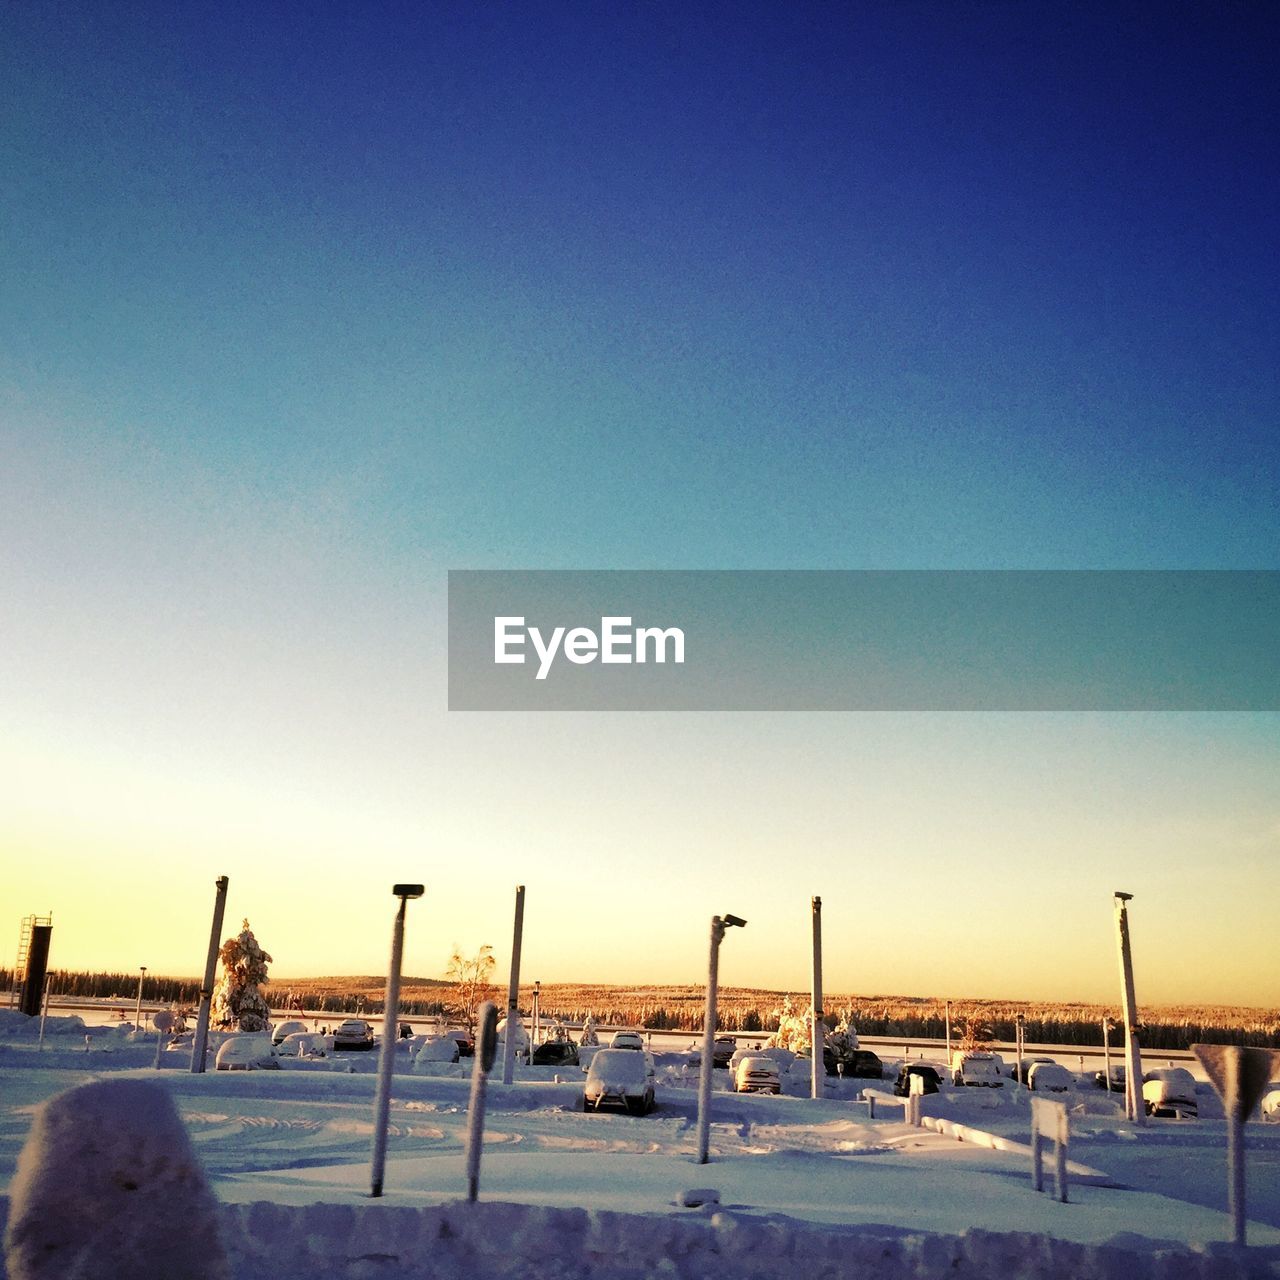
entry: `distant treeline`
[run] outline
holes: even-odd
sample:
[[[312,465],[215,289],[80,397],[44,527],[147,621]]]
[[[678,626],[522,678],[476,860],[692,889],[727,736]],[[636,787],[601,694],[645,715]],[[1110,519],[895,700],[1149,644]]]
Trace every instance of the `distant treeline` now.
[[[1280,1048],[1280,1020],[1260,1021],[1250,1019],[1247,1024],[1184,1019],[1165,1021],[1156,1016],[1142,1020],[1141,1043],[1151,1049],[1186,1050],[1192,1043],[1217,1043]],[[703,1024],[702,1008],[650,1006],[642,1012],[626,1007],[604,1007],[555,1009],[543,1002],[542,1020],[559,1016],[567,1022],[580,1023],[589,1011],[600,1025],[637,1025],[656,1030],[699,1032]],[[854,1008],[849,1021],[860,1035],[908,1040],[942,1040],[947,1032],[945,1016],[921,1016],[908,1013],[872,1013]],[[1045,1014],[1023,1014],[1024,1037],[1027,1043],[1099,1047],[1102,1043],[1101,1019]],[[774,1009],[734,1006],[718,1008],[717,1028],[727,1031],[769,1033],[777,1028],[778,1018]],[[1016,1014],[984,1017],[985,1039],[1012,1043],[1016,1037]],[[1111,1043],[1116,1046],[1124,1041],[1118,1018],[1113,1020]],[[953,1019],[953,1037],[958,1043],[963,1029],[963,1019]],[[827,1013],[824,1023],[833,1029],[843,1013]],[[807,1002],[797,1002],[797,1008],[807,1008]]]
[[[701,1030],[705,991],[696,986],[633,989],[599,985],[545,984],[540,991],[540,1020],[581,1024],[589,1015],[600,1025],[638,1026],[659,1030],[695,1033]],[[1095,1005],[963,1000],[951,1002],[952,1036],[958,1041],[967,1027],[982,1039],[1013,1042],[1020,1015],[1027,1043],[1101,1046],[1103,1017],[1113,1020],[1112,1044],[1123,1042],[1118,1010]],[[1280,1010],[1219,1006],[1180,1006],[1148,1009],[1142,1022],[1142,1044],[1152,1049],[1183,1050],[1198,1042],[1280,1048]],[[831,1027],[846,1015],[860,1035],[920,1040],[942,1040],[947,1029],[944,1001],[925,997],[862,997],[828,996],[826,1021]],[[283,1009],[295,1004],[317,1012],[373,1016],[383,1010],[383,978],[365,976],[273,981],[264,991],[274,1008]],[[717,1023],[721,1030],[767,1034],[778,1027],[779,1013],[787,999],[797,1013],[808,1006],[807,994],[729,988],[720,992]],[[95,973],[58,970],[51,973],[50,991],[57,997],[134,1000],[138,991],[138,973]],[[407,978],[402,989],[401,1010],[406,1017],[441,1017],[453,1014],[452,987],[438,980]],[[141,985],[144,1001],[192,1008],[199,999],[198,979],[146,974]],[[527,1017],[532,1007],[533,987],[521,986],[520,1007]],[[11,989],[15,972],[0,967],[0,990]]]
[[[95,999],[136,999],[138,994],[139,972],[97,973],[51,970],[49,974],[49,991],[53,997],[75,997]],[[147,974],[142,980],[142,997],[145,1002],[184,1005],[198,1001],[200,985],[198,978],[178,978]],[[15,971],[0,967],[0,989],[7,991],[13,988],[16,976]]]

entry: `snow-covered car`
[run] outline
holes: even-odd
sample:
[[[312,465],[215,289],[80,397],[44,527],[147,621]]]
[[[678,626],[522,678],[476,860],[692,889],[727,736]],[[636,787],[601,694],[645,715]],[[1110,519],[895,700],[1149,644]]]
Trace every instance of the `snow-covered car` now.
[[[1003,1087],[1004,1079],[1000,1073],[999,1064],[993,1054],[978,1052],[962,1052],[955,1055],[952,1071],[952,1081],[954,1085],[972,1087]]]
[[[776,1062],[770,1057],[752,1055],[744,1057],[738,1062],[734,1075],[734,1091],[739,1092],[759,1092],[781,1094],[780,1076]]]
[[[882,1079],[884,1075],[883,1061],[874,1053],[866,1050],[855,1050],[843,1056],[843,1072],[844,1077],[868,1079]]]
[[[469,1031],[459,1028],[451,1028],[441,1032],[442,1036],[453,1039],[457,1045],[460,1057],[473,1057],[475,1049],[473,1037]]]
[[[349,1019],[339,1024],[333,1031],[333,1046],[336,1051],[347,1050],[365,1051],[373,1049],[374,1037],[371,1025],[362,1019]]]
[[[1156,1117],[1198,1118],[1198,1103],[1194,1078],[1187,1069],[1178,1066],[1150,1071],[1144,1075],[1142,1093],[1146,1114]]]
[[[797,1059],[796,1053],[792,1050],[777,1046],[768,1047],[752,1050],[753,1054],[772,1058],[777,1065],[780,1074],[787,1072]]]
[[[910,1095],[912,1077],[918,1077],[922,1082],[921,1091],[925,1094],[939,1094],[944,1071],[941,1066],[918,1061],[901,1064],[894,1086],[895,1096],[905,1097]]]
[[[512,1034],[513,1049],[516,1054],[523,1055],[528,1051],[530,1043],[528,1034],[521,1019],[517,1016]],[[497,1024],[496,1033],[500,1057],[505,1051],[505,1044],[507,1036],[507,1019],[502,1017]]]
[[[1030,1073],[1033,1067],[1039,1064],[1051,1064],[1056,1060],[1046,1056],[1036,1056],[1028,1057],[1024,1056],[1019,1063],[1016,1059],[1010,1066],[1010,1078],[1022,1084],[1028,1084]]]
[[[1096,1072],[1094,1076],[1095,1085],[1099,1088],[1104,1088],[1112,1092],[1124,1093],[1126,1089],[1126,1066],[1122,1063],[1111,1066],[1109,1073],[1102,1071]]]
[[[451,1035],[427,1036],[414,1054],[414,1062],[436,1062],[457,1063],[460,1058],[460,1051],[457,1039]]]
[[[736,1040],[730,1036],[718,1036],[713,1042],[713,1067],[728,1067],[737,1046]]]
[[[288,1036],[308,1032],[309,1028],[307,1024],[300,1020],[285,1020],[275,1026],[272,1032],[272,1045],[280,1046]]]
[[[223,1071],[270,1069],[279,1069],[269,1033],[255,1033],[229,1037],[218,1049],[215,1059],[215,1071]]]
[[[1267,1093],[1265,1093],[1260,1103],[1260,1114],[1263,1121],[1268,1122],[1280,1122],[1280,1085],[1272,1085]]]
[[[1038,1061],[1032,1064],[1027,1074],[1027,1085],[1032,1091],[1063,1093],[1072,1091],[1075,1087],[1075,1079],[1068,1069],[1052,1061]]]
[[[324,1056],[326,1052],[325,1037],[312,1033],[300,1032],[287,1035],[282,1042],[275,1046],[277,1055],[284,1057],[311,1057]]]
[[[584,1111],[598,1110],[605,1106],[619,1106],[636,1115],[647,1114],[653,1107],[655,1070],[651,1056],[646,1052],[609,1048],[595,1054],[587,1071],[583,1105]]]
[[[543,1043],[534,1049],[531,1056],[531,1066],[579,1066],[579,1048],[570,1040],[554,1040]]]
[[[614,1033],[609,1047],[613,1049],[622,1049],[643,1051],[645,1047],[645,1042],[643,1037],[639,1032],[625,1030]]]

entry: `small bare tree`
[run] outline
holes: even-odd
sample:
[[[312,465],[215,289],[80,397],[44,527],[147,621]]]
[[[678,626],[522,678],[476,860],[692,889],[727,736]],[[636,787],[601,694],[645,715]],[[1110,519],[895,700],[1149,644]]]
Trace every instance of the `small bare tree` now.
[[[988,1053],[993,1050],[994,1032],[984,1012],[980,1010],[972,1010],[959,1026],[959,1054],[980,1053]]]
[[[492,975],[496,965],[491,946],[486,944],[472,957],[466,957],[456,945],[445,974],[446,980],[454,985],[453,999],[450,1007],[465,1023],[471,1036],[475,1036],[478,1007],[493,993]]]

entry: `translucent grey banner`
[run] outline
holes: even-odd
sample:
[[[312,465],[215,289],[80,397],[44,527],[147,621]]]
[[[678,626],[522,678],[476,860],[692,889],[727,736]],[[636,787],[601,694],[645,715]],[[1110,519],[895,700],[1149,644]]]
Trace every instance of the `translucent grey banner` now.
[[[1274,711],[1280,709],[1280,571],[461,571],[449,572],[449,706],[451,710]]]

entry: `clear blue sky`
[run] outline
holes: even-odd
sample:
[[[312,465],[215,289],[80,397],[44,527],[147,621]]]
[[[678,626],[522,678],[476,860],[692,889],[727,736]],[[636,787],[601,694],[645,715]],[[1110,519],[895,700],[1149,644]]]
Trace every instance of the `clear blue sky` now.
[[[248,914],[285,973],[382,965],[386,881],[427,881],[412,968],[439,973],[452,943],[507,945],[510,885],[529,883],[531,958],[543,978],[696,979],[705,917],[753,895],[761,904],[724,977],[774,986],[803,982],[808,895],[829,902],[830,985],[869,990],[1110,997],[1109,891],[1129,887],[1159,997],[1278,1002],[1276,717],[452,717],[444,712],[443,572],[449,567],[1280,567],[1279,9],[1264,5],[936,5],[678,6],[10,6],[0,41],[0,681],[0,757],[12,786],[0,809],[7,917],[55,909],[55,962],[196,970],[212,877],[232,874],[232,916]],[[1044,922],[1015,924],[994,954],[964,954],[956,903],[971,921],[1012,920],[1035,898],[1070,937],[1055,959],[1008,963],[1044,949]],[[630,939],[610,920],[618,882],[632,885]],[[903,873],[916,907],[867,887]],[[1208,930],[1185,974],[1187,929]]]

